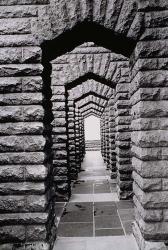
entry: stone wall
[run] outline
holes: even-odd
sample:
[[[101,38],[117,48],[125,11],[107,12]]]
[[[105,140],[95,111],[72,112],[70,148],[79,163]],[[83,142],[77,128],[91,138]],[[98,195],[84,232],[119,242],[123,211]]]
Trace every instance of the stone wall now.
[[[168,207],[167,201],[167,128],[167,54],[168,23],[167,22],[168,10],[168,5],[166,1],[155,1],[151,3],[148,1],[140,4],[141,11],[146,11],[144,20],[145,30],[131,58],[131,86],[130,90],[132,106],[131,116],[132,118],[132,152],[133,154],[132,163],[134,170],[133,176],[134,180],[134,195],[136,221],[134,231],[139,243],[140,249],[150,248],[148,241],[166,241],[168,233],[167,226],[167,220],[166,216]],[[155,249],[166,249],[159,244],[155,246]],[[147,242],[142,240],[144,238]]]
[[[53,205],[50,201],[52,186],[48,184],[51,183],[52,162],[50,128],[46,121],[51,120],[50,99],[50,94],[49,85],[44,85],[47,80],[47,73],[43,79],[42,52],[38,42],[32,34],[32,22],[37,18],[40,5],[34,5],[34,1],[29,1],[29,5],[12,5],[20,1],[0,1],[0,8],[0,106],[1,104],[0,113],[0,239],[1,249],[15,249],[15,243],[18,243],[20,247],[25,246],[25,249],[31,248],[36,249],[49,249],[49,245],[55,238],[55,232],[51,230],[54,223],[54,209]],[[39,1],[39,4],[45,3],[45,1]],[[27,1],[21,1],[23,4]]]
[[[68,90],[90,79],[107,86],[102,88],[102,92],[108,102],[111,89],[115,89],[114,103],[115,113],[115,142],[118,189],[120,197],[128,198],[132,193],[131,188],[132,184],[131,173],[133,167],[135,213],[136,217],[134,232],[141,250],[155,248],[164,249],[163,242],[167,241],[168,230],[167,221],[167,140],[167,46],[168,31],[167,26],[168,5],[166,1],[159,0],[149,1],[131,0],[111,1],[107,5],[105,0],[100,0],[91,5],[89,1],[27,0],[1,0],[0,5],[0,150],[0,235],[1,249],[38,249],[47,250],[51,249],[56,236],[54,203],[58,198],[68,200],[70,193],[70,179],[72,167],[69,162],[72,145],[70,136],[73,128],[70,117],[73,116],[72,103],[68,103]],[[75,162],[79,169],[84,153],[84,147],[83,118],[92,112],[101,117],[102,154],[106,162],[111,165],[110,134],[109,122],[99,102],[96,98],[99,108],[92,105],[81,110],[75,106]],[[76,46],[88,40],[100,44],[96,46],[92,43]],[[130,57],[130,68],[126,57]],[[72,53],[64,54],[71,49]],[[92,85],[92,92],[96,91]],[[130,134],[130,121],[132,130]],[[112,52],[125,55],[117,55]],[[49,62],[56,58],[55,62]]]

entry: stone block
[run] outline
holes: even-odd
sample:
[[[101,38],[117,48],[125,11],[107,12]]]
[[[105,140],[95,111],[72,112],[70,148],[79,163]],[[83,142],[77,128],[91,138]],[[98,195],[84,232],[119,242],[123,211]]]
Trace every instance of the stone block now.
[[[0,105],[26,105],[37,104],[41,104],[42,102],[42,94],[40,93],[35,93],[37,94],[31,93],[32,94],[28,93],[18,93],[16,94],[1,94],[0,97]]]
[[[67,151],[65,150],[56,150],[54,153],[53,158],[57,160],[62,160],[67,158]]]
[[[46,240],[47,235],[47,231],[46,226],[42,225],[29,225],[31,226],[27,226],[26,229],[26,240],[29,242],[33,241],[37,241]]]
[[[139,5],[139,10],[147,10],[149,11],[156,10],[156,7],[158,11],[159,10],[163,9],[163,10],[168,8],[168,4],[166,0],[159,1],[159,2],[156,0],[153,1],[151,2],[152,1],[147,1],[143,2],[143,1],[141,2],[140,0]]]
[[[48,170],[46,166],[42,165],[26,165],[25,168],[24,175],[25,180],[32,181],[41,181],[46,179],[48,175]]]
[[[25,194],[23,195],[30,194],[41,194],[45,193],[45,188],[46,190],[44,183],[37,183],[26,182],[22,183],[1,183],[0,186],[0,195],[10,195],[14,194],[18,195]]]
[[[164,178],[162,180],[162,190],[168,190],[168,179]]]
[[[55,107],[52,107],[52,113],[54,117],[54,119],[60,119],[66,117],[66,111],[55,110]],[[57,109],[57,108],[56,107],[56,109]]]
[[[5,93],[16,92],[14,93],[18,92],[21,92],[22,90],[22,82],[21,78],[16,78],[12,77],[10,78],[4,77],[0,79],[0,92],[4,94]]]
[[[53,165],[54,167],[63,168],[67,168],[68,162],[67,164],[67,159],[65,160],[66,159],[62,160],[53,160]]]
[[[46,211],[46,208],[48,203],[46,195],[27,195],[26,198],[26,204],[25,209],[28,213],[29,211],[32,212],[42,212]]]
[[[117,132],[116,135],[116,141],[130,141],[131,137],[131,133],[129,132]]]
[[[145,26],[149,28],[158,27],[163,27],[167,26],[168,22],[168,20],[167,16],[168,10],[164,10],[162,11],[153,11],[146,14],[145,19]]]
[[[157,161],[143,161],[137,158],[133,157],[132,160],[132,165],[135,170],[143,177],[146,178],[164,178],[168,177],[168,162],[167,160]]]
[[[159,209],[144,209],[143,207],[137,199],[135,195],[133,199],[134,201],[134,203],[136,207],[135,212],[139,213],[142,219],[146,222],[158,222],[163,220],[163,210]]]
[[[65,126],[66,128],[66,122],[67,124],[66,118],[64,118],[58,117],[60,118],[55,118],[52,123],[53,126],[58,127],[56,126],[60,127],[64,127]]]
[[[55,134],[66,134],[66,132],[67,128],[65,127],[53,127],[52,129],[52,133]]]
[[[1,136],[0,139],[0,151],[3,152],[8,152],[25,151],[40,151],[44,150],[44,148],[46,141],[44,137],[42,136]]]
[[[24,6],[15,6],[15,8],[11,7],[13,6],[9,6],[1,7],[0,10],[0,18],[13,18],[30,17],[36,17],[37,15],[37,7],[35,6],[28,6],[22,5]]]
[[[14,34],[10,35],[0,35],[0,46],[3,47],[10,47],[27,46],[38,46],[39,44],[38,40],[36,40],[36,38],[31,34]]]
[[[156,68],[157,70],[140,71],[140,69],[136,69],[139,70],[136,74],[135,78],[132,80],[130,88],[130,93],[132,94],[140,87],[148,88],[155,87],[166,87],[167,85],[167,81],[168,75],[166,71],[164,70],[159,70],[159,68],[162,68],[164,64],[168,64],[167,63],[163,61],[166,59],[163,59],[162,64],[163,64],[162,67],[159,67],[159,65],[156,67],[153,66],[153,60],[150,62],[149,63],[150,69],[154,67],[154,69]],[[148,61],[144,61],[141,63],[141,60],[138,60],[138,64],[140,64],[143,66],[143,68]],[[159,63],[158,61],[157,65]]]
[[[26,18],[18,18],[12,19],[14,18],[10,18],[8,19],[0,19],[0,33],[1,35],[6,34],[26,34],[31,33],[31,26],[30,19]]]
[[[65,111],[66,109],[65,102],[54,102],[53,105],[52,109],[55,111]]]
[[[26,235],[26,233],[25,226],[19,226],[13,225],[11,226],[5,226],[1,227],[0,225],[0,233],[1,243],[12,242],[21,242],[25,241]]]
[[[142,160],[147,161],[164,160],[168,160],[168,157],[166,153],[167,152],[167,148],[165,147],[149,148],[141,148],[134,145],[132,145],[132,155]]]
[[[163,117],[161,118],[140,118],[132,121],[131,126],[131,127],[133,131],[142,130],[142,131],[145,130],[167,130],[168,128],[168,119]]]
[[[147,101],[153,101],[168,100],[168,89],[167,87],[165,87],[160,88],[141,88],[132,95],[131,100],[132,105],[133,105],[142,100]]]
[[[135,221],[133,224],[133,232],[138,244],[138,245],[141,250],[167,250],[167,248],[163,242],[156,242],[146,241],[142,235],[142,234],[138,225]]]
[[[65,102],[66,98],[65,95],[61,94],[60,95],[56,94],[52,95],[51,101],[54,102]]]
[[[166,241],[167,239],[168,232],[167,227],[167,222],[159,222],[151,223],[145,222],[142,220],[141,220],[137,223],[139,223],[140,229],[142,233],[145,240],[151,241],[155,240],[160,241]]]
[[[26,134],[37,135],[42,134],[44,130],[44,126],[42,122],[18,122],[13,123],[0,123],[0,135],[15,135]]]
[[[43,84],[42,77],[38,76],[33,76],[35,77],[23,77],[22,80],[22,88],[23,92],[35,92],[42,91]]]
[[[45,154],[42,152],[21,152],[15,153],[9,152],[11,153],[0,153],[0,165],[15,164],[43,164],[45,159]]]
[[[49,250],[50,248],[50,244],[42,241],[41,242],[27,243],[25,246],[25,250]],[[17,250],[17,248],[15,249]]]
[[[167,198],[168,194],[168,192],[166,191],[156,191],[150,192],[148,193],[141,190],[139,186],[135,183],[133,185],[134,192],[136,197],[141,204],[145,209],[158,209],[167,208],[168,206]]]
[[[152,131],[140,131],[132,132],[131,135],[131,139],[134,144],[139,147],[158,147],[167,147],[168,145],[168,132],[166,131],[158,130],[154,130]]]
[[[43,224],[47,223],[48,219],[48,213],[11,213],[9,214],[1,214],[0,217],[0,225],[4,226],[2,225],[6,224],[4,225],[15,224],[25,225],[38,224]]]
[[[27,63],[35,63],[40,62],[41,58],[41,51],[40,47],[36,47],[31,46],[33,47],[26,47],[18,48],[19,47],[12,48],[1,48],[0,51],[0,63],[2,64]]]
[[[133,178],[134,180],[142,190],[150,192],[148,191],[158,191],[162,189],[162,179],[160,178],[144,178],[140,176],[140,175],[135,172],[133,172]],[[163,185],[164,187],[164,184]]]
[[[0,66],[0,77],[21,76],[37,76],[42,74],[42,72],[43,68],[41,64],[3,64],[1,65]]]
[[[0,211],[4,213],[5,211],[6,213],[13,212],[35,212],[44,212],[46,207],[47,203],[45,195],[29,195],[25,196],[13,195],[2,195],[4,196],[0,196],[1,200],[0,201]]]
[[[53,168],[53,175],[56,176],[67,175],[68,173],[68,169],[65,167],[57,167],[57,166]]]
[[[138,42],[135,51],[136,57],[141,58],[148,58],[153,57],[151,58],[162,57],[166,57],[167,55],[167,40],[157,40],[155,41],[142,41]]]
[[[44,110],[42,106],[38,105],[34,105],[30,106],[28,105],[26,106],[2,106],[0,112],[0,121],[2,122],[19,121],[42,121],[44,116]]]
[[[53,143],[62,143],[67,142],[67,135],[65,134],[57,134],[53,136]]]
[[[49,0],[2,0],[0,4],[0,6],[17,5],[15,4],[20,5],[37,5],[41,4],[39,5],[48,4],[49,2]]]
[[[0,180],[7,181],[11,181],[11,180],[13,181],[24,180],[24,166],[12,165],[1,165],[0,168]]]

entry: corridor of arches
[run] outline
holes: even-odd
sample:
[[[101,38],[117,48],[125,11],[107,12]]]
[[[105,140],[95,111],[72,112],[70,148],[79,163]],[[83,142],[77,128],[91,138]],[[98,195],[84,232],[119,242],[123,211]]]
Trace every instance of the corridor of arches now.
[[[168,231],[168,158],[167,154],[168,140],[168,127],[167,54],[168,27],[167,16],[168,6],[167,1],[157,0],[94,0],[0,0],[0,7],[0,164],[0,249],[4,250],[56,250],[67,245],[73,249],[75,243],[70,239],[75,237],[82,249],[98,249],[102,242],[107,242],[107,247],[123,244],[133,248],[137,245],[140,250],[166,250]],[[85,122],[91,115],[100,119],[100,140],[96,141],[96,147],[91,146],[86,139]]]
[[[133,200],[127,200],[121,201],[118,197],[116,185],[116,179],[111,179],[111,171],[104,162],[101,152],[100,119],[91,113],[84,120],[85,144],[85,152],[77,180],[73,180],[71,195],[69,202],[57,202],[57,216],[59,222],[58,227],[57,239],[54,246],[54,250],[67,250],[71,249],[86,250],[104,250],[111,249],[115,250],[120,249],[137,250],[138,248],[135,240],[133,236],[132,223],[134,220]]]

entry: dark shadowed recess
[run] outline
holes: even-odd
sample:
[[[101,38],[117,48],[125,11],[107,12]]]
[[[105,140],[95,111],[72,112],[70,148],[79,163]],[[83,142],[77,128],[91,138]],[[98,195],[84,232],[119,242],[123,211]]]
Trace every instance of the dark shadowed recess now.
[[[92,116],[92,115],[98,118],[102,117],[100,116],[102,115],[99,115],[96,113],[92,111],[90,112],[86,115],[84,115],[84,119],[85,118]]]
[[[135,47],[137,41],[127,38],[124,36],[108,29],[98,24],[87,22],[77,24],[74,28],[70,29],[72,30],[67,31],[59,36],[52,40],[45,41],[41,46],[43,51],[43,56],[45,60],[49,60],[50,61],[72,50],[76,47],[84,43],[85,42],[94,42],[97,46],[101,46],[112,51],[113,52],[124,55],[124,56],[129,57],[132,53]]]
[[[86,97],[91,95],[97,97],[101,99],[108,100],[108,98],[102,95],[100,95],[94,92],[91,91],[89,92],[85,94],[84,94],[78,98],[75,99],[75,102],[79,101],[85,98]]]
[[[105,107],[93,101],[90,101],[80,106],[77,107],[82,108],[90,104],[93,104],[99,107],[103,108]]]
[[[94,80],[108,86],[108,87],[115,88],[116,85],[117,84],[109,80],[104,78],[104,77],[94,74],[96,73],[90,72],[88,73],[87,73],[84,75],[78,78],[71,82],[67,83],[66,84],[67,90],[71,89],[81,84],[83,84],[83,82],[84,82],[91,79],[92,80]]]
[[[86,109],[84,113],[90,111],[88,110],[92,110],[102,113],[101,111],[96,108],[93,107],[91,108]]]

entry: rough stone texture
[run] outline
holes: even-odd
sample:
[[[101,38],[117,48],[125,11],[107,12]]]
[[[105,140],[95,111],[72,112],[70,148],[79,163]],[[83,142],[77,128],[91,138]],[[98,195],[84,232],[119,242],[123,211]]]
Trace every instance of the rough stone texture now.
[[[0,161],[0,239],[1,249],[18,249],[15,243],[19,243],[21,249],[48,250],[52,248],[56,233],[55,214],[52,204],[53,199],[68,200],[70,193],[70,177],[71,170],[78,172],[84,155],[84,129],[83,122],[84,118],[92,114],[101,117],[101,151],[107,166],[114,172],[116,165],[117,173],[118,192],[121,198],[129,198],[132,193],[132,180],[131,173],[133,167],[134,189],[134,197],[136,221],[134,232],[141,250],[165,249],[164,243],[167,239],[168,231],[167,220],[168,200],[167,139],[168,117],[167,106],[168,94],[167,85],[168,79],[167,75],[168,5],[166,0],[142,1],[127,0],[93,1],[82,0],[78,1],[38,0],[0,0]],[[68,103],[68,92],[74,103]],[[79,45],[87,40],[93,42]]]

